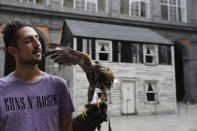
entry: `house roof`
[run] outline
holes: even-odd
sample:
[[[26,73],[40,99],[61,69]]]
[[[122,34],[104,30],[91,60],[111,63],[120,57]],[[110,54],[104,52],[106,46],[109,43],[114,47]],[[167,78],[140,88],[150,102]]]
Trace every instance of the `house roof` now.
[[[65,20],[65,23],[63,24],[66,24],[68,28],[71,32],[73,36],[95,38],[113,40],[131,41],[136,42],[150,43],[161,44],[167,44],[171,45],[174,44],[170,41],[164,38],[158,34],[149,29],[145,28],[141,28],[129,26],[115,25],[111,24],[107,24],[92,22],[81,21],[73,20]]]

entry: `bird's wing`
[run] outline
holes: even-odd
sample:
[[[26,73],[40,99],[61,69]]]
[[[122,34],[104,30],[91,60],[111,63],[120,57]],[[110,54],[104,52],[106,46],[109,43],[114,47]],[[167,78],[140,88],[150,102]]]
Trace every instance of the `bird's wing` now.
[[[49,44],[47,44],[46,48],[46,52],[44,56],[47,57],[47,56],[51,56],[52,59],[54,59],[54,61],[61,65],[74,65],[79,64],[84,71],[85,73],[91,65],[92,60],[90,56],[89,56],[85,53],[71,49],[72,48],[67,48],[63,46],[57,44],[51,43]]]

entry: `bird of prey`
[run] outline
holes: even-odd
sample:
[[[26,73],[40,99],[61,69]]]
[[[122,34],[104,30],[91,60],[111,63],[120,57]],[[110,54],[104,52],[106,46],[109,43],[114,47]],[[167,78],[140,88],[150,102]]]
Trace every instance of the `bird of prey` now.
[[[83,70],[86,74],[87,78],[89,82],[88,93],[88,103],[89,105],[93,97],[95,90],[95,88],[97,88],[101,89],[102,94],[101,95],[101,100],[107,101],[107,91],[111,89],[113,87],[114,81],[114,77],[113,72],[109,68],[102,66],[100,62],[98,61],[93,61],[90,56],[89,56],[85,53],[78,51],[74,50],[70,48],[65,47],[58,44],[50,43],[51,44],[47,44],[45,57],[50,56],[56,62],[61,65],[68,65],[66,66],[72,65],[76,65],[78,64]]]

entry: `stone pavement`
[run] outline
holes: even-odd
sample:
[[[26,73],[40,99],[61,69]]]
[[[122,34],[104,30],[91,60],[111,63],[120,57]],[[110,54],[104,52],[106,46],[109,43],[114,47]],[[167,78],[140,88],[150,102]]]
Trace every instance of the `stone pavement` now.
[[[112,131],[197,131],[197,104],[193,105],[191,105],[179,104],[178,109],[176,114],[166,115],[135,115],[116,117],[111,117],[110,119],[111,121]],[[101,131],[108,131],[108,123],[106,122],[105,121],[102,125]]]

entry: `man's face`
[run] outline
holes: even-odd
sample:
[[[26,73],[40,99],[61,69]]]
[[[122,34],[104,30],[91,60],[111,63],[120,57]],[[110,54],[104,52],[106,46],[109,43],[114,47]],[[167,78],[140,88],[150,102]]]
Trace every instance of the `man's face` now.
[[[39,40],[39,36],[34,29],[28,26],[25,26],[17,31],[18,37],[17,43],[18,43],[17,49],[18,55],[19,60],[25,64],[29,65],[33,65],[37,64],[42,61],[42,49],[41,44]]]

